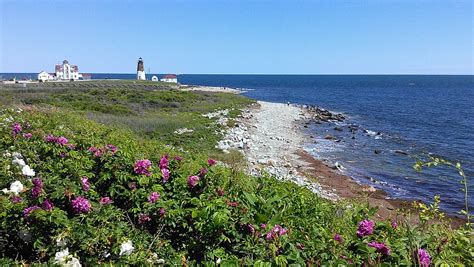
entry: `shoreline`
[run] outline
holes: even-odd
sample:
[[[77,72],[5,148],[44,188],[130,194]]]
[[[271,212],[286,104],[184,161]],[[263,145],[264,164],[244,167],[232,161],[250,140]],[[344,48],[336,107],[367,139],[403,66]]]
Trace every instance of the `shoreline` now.
[[[245,90],[240,90],[235,88],[227,87],[208,86],[190,85],[185,85],[181,84],[179,88],[180,91],[194,91],[211,92],[228,93],[237,94],[241,94],[245,92]]]
[[[313,192],[324,198],[334,201],[345,199],[360,200],[369,203],[370,207],[379,207],[375,217],[380,220],[387,220],[402,215],[396,211],[400,209],[408,210],[412,213],[416,213],[411,206],[416,200],[406,200],[389,198],[386,192],[368,185],[360,184],[352,177],[339,171],[334,167],[328,166],[325,162],[314,157],[303,148],[309,137],[303,131],[306,125],[315,115],[302,106],[258,101],[247,109],[243,110],[241,118],[236,119],[236,126],[230,129],[218,146],[221,150],[235,149],[240,151],[244,154],[248,164],[247,172],[258,177],[264,170],[281,180],[287,180],[306,187]],[[465,223],[465,219],[457,216],[445,214],[453,227],[457,227]],[[417,216],[413,216],[411,220],[417,221]]]

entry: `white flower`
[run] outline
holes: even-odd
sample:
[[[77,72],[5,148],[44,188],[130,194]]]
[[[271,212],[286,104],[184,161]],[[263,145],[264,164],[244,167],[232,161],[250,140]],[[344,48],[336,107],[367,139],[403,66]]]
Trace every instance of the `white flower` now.
[[[22,174],[28,176],[35,176],[35,171],[32,169],[27,165],[25,165],[22,169]]]
[[[10,188],[9,192],[14,193],[16,195],[17,195],[21,192],[22,192],[24,188],[23,184],[19,181],[17,181],[13,182],[10,186]]]
[[[20,167],[24,167],[26,164],[24,160],[20,158],[15,158],[12,160],[12,164],[16,164],[20,166]]]
[[[24,157],[20,154],[22,153],[17,152],[13,152],[12,156],[13,158],[17,158],[20,159]]]
[[[60,238],[59,236],[56,240],[56,243],[58,247],[63,247],[67,245],[67,240],[64,238],[60,236]]]
[[[82,266],[80,262],[77,258],[73,257],[71,257],[71,259],[67,262],[64,264],[63,265],[63,266],[70,267],[80,267]]]
[[[218,258],[216,262],[216,264],[220,264],[221,262],[221,258]]]
[[[62,250],[63,251],[56,252],[55,257],[55,263],[60,264],[64,264],[69,256],[69,252],[67,247],[66,249]]]
[[[9,192],[10,191],[6,188],[5,188],[1,190],[4,194],[8,194]]]
[[[11,153],[9,153],[8,151],[4,153],[3,156],[4,157],[11,157]]]
[[[134,248],[131,240],[127,240],[126,242],[121,244],[119,256],[125,255],[129,255],[133,252]]]
[[[14,121],[13,120],[13,117],[10,116],[6,118],[5,117],[4,121],[9,123],[10,122]]]

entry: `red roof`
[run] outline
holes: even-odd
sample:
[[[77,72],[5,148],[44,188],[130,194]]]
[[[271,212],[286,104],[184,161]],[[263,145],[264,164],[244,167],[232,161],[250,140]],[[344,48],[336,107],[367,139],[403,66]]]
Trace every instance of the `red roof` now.
[[[178,77],[176,75],[172,74],[166,74],[168,75],[164,75],[163,78],[168,79],[175,79]]]

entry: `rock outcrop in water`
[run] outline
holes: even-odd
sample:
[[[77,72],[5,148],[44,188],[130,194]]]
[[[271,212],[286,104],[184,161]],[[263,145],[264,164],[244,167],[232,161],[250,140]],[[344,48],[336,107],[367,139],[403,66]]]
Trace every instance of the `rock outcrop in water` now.
[[[323,121],[321,122],[337,121],[341,122],[345,120],[345,118],[342,114],[338,113],[333,113],[325,109],[320,108],[316,106],[312,106],[310,105],[308,106],[303,106],[308,112],[311,116],[314,121],[319,122]]]

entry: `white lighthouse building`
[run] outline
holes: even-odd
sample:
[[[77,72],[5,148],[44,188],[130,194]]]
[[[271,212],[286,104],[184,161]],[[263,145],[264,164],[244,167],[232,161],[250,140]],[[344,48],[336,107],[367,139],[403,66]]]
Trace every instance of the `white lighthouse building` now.
[[[55,67],[55,73],[50,73],[43,71],[38,74],[38,80],[42,82],[54,80],[64,80],[73,81],[83,79],[83,75],[79,73],[78,66],[76,65],[72,65],[66,60],[64,60],[62,65],[58,63]]]
[[[77,80],[83,77],[82,76],[79,72],[77,65],[70,65],[68,61],[64,60],[62,65],[56,65],[55,68],[56,79],[61,80]]]
[[[146,80],[146,78],[144,68],[144,63],[142,58],[140,57],[137,64],[137,80]]]

